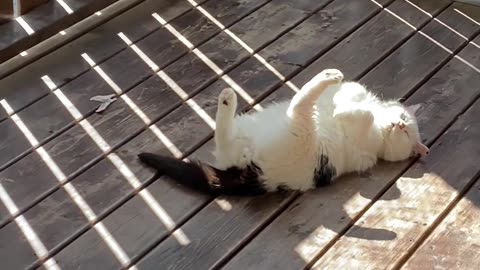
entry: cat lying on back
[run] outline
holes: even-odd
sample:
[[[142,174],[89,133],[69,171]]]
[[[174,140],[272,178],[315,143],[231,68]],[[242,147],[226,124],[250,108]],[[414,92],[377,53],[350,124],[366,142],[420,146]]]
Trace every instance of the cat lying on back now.
[[[344,76],[339,70],[327,69],[317,75],[302,87],[291,101],[273,104],[260,112],[235,116],[237,101],[236,93],[229,88],[222,91],[218,99],[215,138],[216,148],[214,153],[217,161],[214,167],[203,163],[188,163],[172,158],[143,152],[138,157],[145,163],[177,181],[192,188],[213,194],[246,195],[254,195],[277,190],[291,189],[303,191],[328,184],[341,175],[350,172],[362,172],[374,166],[379,158],[389,161],[400,161],[415,155],[426,156],[430,150],[421,141],[415,116],[418,106],[405,106],[396,101],[382,101],[359,84],[354,82],[342,82]]]

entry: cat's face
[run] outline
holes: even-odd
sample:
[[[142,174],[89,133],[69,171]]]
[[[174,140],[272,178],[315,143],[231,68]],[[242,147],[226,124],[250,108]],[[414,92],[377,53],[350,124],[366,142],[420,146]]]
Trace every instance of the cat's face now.
[[[381,157],[382,158],[389,161],[397,161],[404,160],[412,156],[417,155],[426,156],[429,152],[428,147],[423,144],[419,133],[417,121],[415,115],[420,106],[418,105],[414,105],[406,107],[399,103],[395,102],[388,105],[385,109],[384,121],[382,126],[384,139],[384,151]]]

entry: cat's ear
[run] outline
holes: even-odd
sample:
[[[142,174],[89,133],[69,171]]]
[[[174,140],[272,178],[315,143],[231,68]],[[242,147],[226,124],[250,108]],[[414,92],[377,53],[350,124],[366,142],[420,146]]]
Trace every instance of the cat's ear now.
[[[414,104],[416,105],[411,105],[406,107],[406,111],[407,110],[409,114],[414,115],[416,115],[416,113],[421,106],[420,104]]]

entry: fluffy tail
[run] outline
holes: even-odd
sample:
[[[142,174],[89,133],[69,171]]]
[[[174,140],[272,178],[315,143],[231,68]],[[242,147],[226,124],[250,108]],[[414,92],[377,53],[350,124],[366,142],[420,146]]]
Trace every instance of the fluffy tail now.
[[[142,162],[164,174],[183,185],[198,191],[214,195],[219,195],[223,194],[227,195],[250,196],[262,194],[266,192],[265,188],[258,178],[260,170],[254,163],[243,170],[236,167],[232,167],[226,170],[220,170],[206,164],[191,162],[184,162],[174,158],[148,153],[141,153],[138,156]]]

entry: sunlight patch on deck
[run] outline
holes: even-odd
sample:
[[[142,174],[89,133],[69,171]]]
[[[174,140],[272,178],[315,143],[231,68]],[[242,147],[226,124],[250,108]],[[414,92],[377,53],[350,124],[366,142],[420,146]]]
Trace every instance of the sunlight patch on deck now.
[[[387,12],[402,22],[413,29],[418,33],[436,45],[443,50],[451,55],[456,59],[460,61],[469,67],[476,72],[480,74],[480,69],[473,64],[468,61],[457,54],[453,51],[449,49],[440,42],[433,38],[429,35],[420,30],[419,30],[397,14],[386,8],[385,9]],[[439,23],[447,29],[451,31],[457,35],[461,38],[468,41],[469,39],[465,36],[443,22],[436,18],[433,19]],[[480,25],[480,23],[475,20],[457,9],[453,9],[457,12],[468,19],[477,24]],[[467,42],[480,49],[480,46],[472,41]]]
[[[56,0],[56,1],[68,14],[72,14],[73,12],[73,11],[69,5],[63,0]]]
[[[241,46],[262,64],[276,76],[282,81],[284,81],[289,88],[295,92],[299,92],[299,88],[290,81],[286,81],[286,77],[279,71],[272,66],[266,59],[254,51],[252,48],[226,27],[212,15],[202,7],[197,4],[194,0],[188,0],[195,8],[216,25],[226,34],[229,36]],[[258,104],[253,107],[258,111],[261,111],[263,108]]]
[[[93,227],[105,242],[108,246],[114,255],[123,266],[126,266],[130,264],[130,259],[128,256],[101,221],[99,221],[97,216],[88,204],[76,189],[70,182],[66,183],[67,177],[44,149],[41,146],[37,151],[60,183],[62,184],[64,189],[72,199],[82,212],[90,223],[94,224]],[[53,82],[47,75],[46,75],[41,78],[62,103],[72,116],[76,119],[80,119],[82,116],[78,109],[73,104]],[[79,122],[81,126],[103,152],[111,151],[111,148],[108,144],[95,129],[85,118]]]
[[[141,50],[134,44],[131,41],[123,32],[117,33],[121,39],[156,73],[157,77],[158,76],[178,95],[197,115],[201,117],[204,122],[211,128],[214,130],[216,125],[214,120],[191,98],[189,98],[188,94],[172,79],[162,70],[159,70],[159,67]]]
[[[35,33],[35,32],[31,26],[20,16],[15,19],[18,24],[23,28],[28,35],[31,35]]]
[[[64,189],[73,201],[91,224],[97,222],[97,217],[91,208],[76,189],[71,183],[66,183],[67,177],[60,168],[43,147],[38,147],[36,151],[56,178],[59,183],[62,184]],[[48,251],[40,241],[33,231],[24,217],[20,215],[20,216],[13,218],[17,223],[28,239],[32,241],[31,245],[35,252],[39,257],[42,260],[48,257]],[[110,248],[119,261],[125,266],[129,264],[130,260],[126,254],[102,223],[100,222],[94,225],[94,227],[102,238]],[[32,132],[28,129],[22,120],[17,115],[13,115],[16,119],[14,121],[22,132],[33,147],[38,146],[38,140],[34,137]],[[13,216],[17,215],[19,211],[11,198],[7,197],[8,193],[2,191],[0,195],[2,195],[2,201],[4,201],[10,212]],[[4,100],[0,101],[6,111],[12,111],[12,109],[8,103]],[[51,267],[56,266],[52,262],[48,262]]]
[[[276,76],[281,80],[284,81],[286,80],[286,77],[277,70],[270,64],[261,56],[253,49],[236,35],[226,27],[212,15],[202,7],[197,4],[195,0],[187,0],[192,6],[220,28],[223,32],[229,36],[241,46],[254,57],[260,62]]]
[[[223,80],[239,94],[247,103],[251,105],[255,103],[254,99],[241,87],[236,83],[227,75],[223,73],[225,72],[212,61],[202,52],[198,48],[194,48],[194,45],[171,25],[166,22],[161,16],[156,13],[153,13],[152,16],[164,27],[168,30],[179,40],[188,48],[201,60],[211,69]]]
[[[16,217],[15,216],[14,220],[18,227],[33,250],[36,255],[38,259],[43,260],[48,256],[48,250],[23,215],[20,215]],[[0,199],[10,214],[13,216],[17,215],[19,211],[16,205],[1,183],[0,184]],[[59,270],[60,268],[57,263],[52,257],[42,264],[47,270]]]
[[[191,242],[186,235],[180,230],[175,230],[175,224],[173,220],[154,198],[152,194],[147,189],[143,189],[138,193],[140,196],[169,231],[173,232],[172,234],[178,241],[182,245],[187,245]],[[150,129],[170,151],[177,159],[185,155],[158,129],[157,125],[152,125],[152,120],[129,98],[127,94],[124,94],[120,96],[125,103],[130,107],[133,112],[138,115],[146,125],[150,125]],[[122,159],[116,153],[109,153],[106,157],[117,169],[135,190],[140,190],[142,186],[141,182]],[[84,58],[91,66],[95,66],[95,70],[116,92],[117,90],[121,93],[120,87],[102,70],[100,66],[96,66],[92,59],[84,52]]]
[[[461,11],[455,8],[454,11],[455,11],[460,14],[474,23],[478,25],[480,25],[480,22],[477,21],[471,17],[467,15]]]

